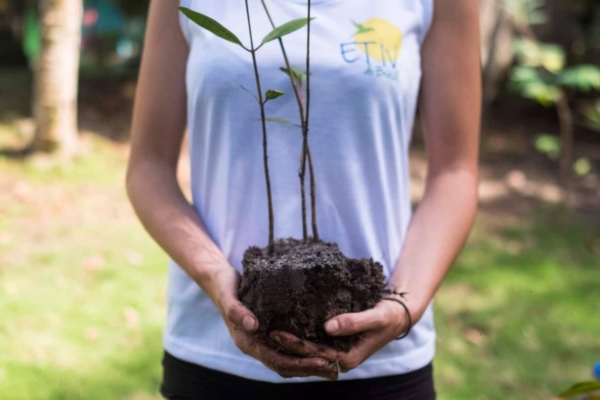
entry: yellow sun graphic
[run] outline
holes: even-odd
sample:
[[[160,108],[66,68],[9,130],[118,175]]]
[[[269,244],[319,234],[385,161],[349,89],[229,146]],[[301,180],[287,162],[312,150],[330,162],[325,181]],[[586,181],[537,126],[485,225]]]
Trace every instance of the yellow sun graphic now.
[[[368,45],[368,53],[369,57],[380,61],[395,61],[400,55],[403,37],[402,33],[398,28],[388,21],[382,18],[373,18],[361,24],[353,22],[357,29],[354,37],[357,43],[362,43],[366,42],[373,43]],[[367,46],[357,46],[362,52],[366,52]]]

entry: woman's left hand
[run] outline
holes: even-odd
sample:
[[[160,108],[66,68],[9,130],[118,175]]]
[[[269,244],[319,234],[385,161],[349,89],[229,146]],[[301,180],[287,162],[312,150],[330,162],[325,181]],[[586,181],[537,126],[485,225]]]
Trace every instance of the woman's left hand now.
[[[347,336],[360,333],[361,340],[347,352],[340,352],[332,348],[301,339],[287,332],[275,331],[271,333],[271,338],[277,342],[281,347],[296,354],[306,357],[318,357],[326,359],[333,364],[337,364],[340,372],[347,372],[357,367],[372,355],[404,332],[409,328],[405,309],[399,304],[394,301],[381,300],[374,308],[363,312],[342,314],[333,318],[326,322],[325,327],[326,332],[332,336]]]

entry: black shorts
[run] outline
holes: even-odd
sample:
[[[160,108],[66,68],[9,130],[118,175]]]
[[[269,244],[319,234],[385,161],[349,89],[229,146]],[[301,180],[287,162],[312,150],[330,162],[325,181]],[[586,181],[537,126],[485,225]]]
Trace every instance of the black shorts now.
[[[277,384],[247,379],[210,369],[180,360],[165,352],[163,360],[163,380],[160,393],[168,400],[301,400],[330,400],[334,399],[353,400],[435,400],[436,396],[434,388],[431,364],[421,369],[405,374],[367,379],[327,382],[289,383]]]

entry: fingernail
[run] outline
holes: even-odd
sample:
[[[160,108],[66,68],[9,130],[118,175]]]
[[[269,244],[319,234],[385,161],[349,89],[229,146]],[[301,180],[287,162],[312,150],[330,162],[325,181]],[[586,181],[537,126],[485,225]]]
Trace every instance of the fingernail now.
[[[244,317],[242,322],[245,329],[249,331],[251,331],[255,329],[257,324],[257,321],[253,318],[249,316],[245,316],[247,317]]]
[[[337,320],[330,320],[332,321],[328,321],[325,325],[325,329],[327,332],[332,334],[335,333],[339,330],[339,324]]]
[[[323,367],[327,365],[328,363],[327,361],[323,360],[319,360],[318,362],[318,366],[321,367]]]
[[[281,342],[282,339],[280,335],[275,333],[274,333],[272,334],[271,335],[272,339],[273,339],[278,342]]]

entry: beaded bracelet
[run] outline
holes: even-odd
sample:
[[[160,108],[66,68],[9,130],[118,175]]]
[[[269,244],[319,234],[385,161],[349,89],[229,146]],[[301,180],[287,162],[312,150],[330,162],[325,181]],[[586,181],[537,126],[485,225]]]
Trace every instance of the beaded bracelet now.
[[[388,300],[397,302],[399,304],[405,309],[408,321],[408,329],[402,334],[395,339],[396,340],[400,340],[406,338],[409,334],[411,330],[412,326],[412,318],[410,312],[408,308],[404,302],[398,299],[389,297],[383,297],[382,300]]]

